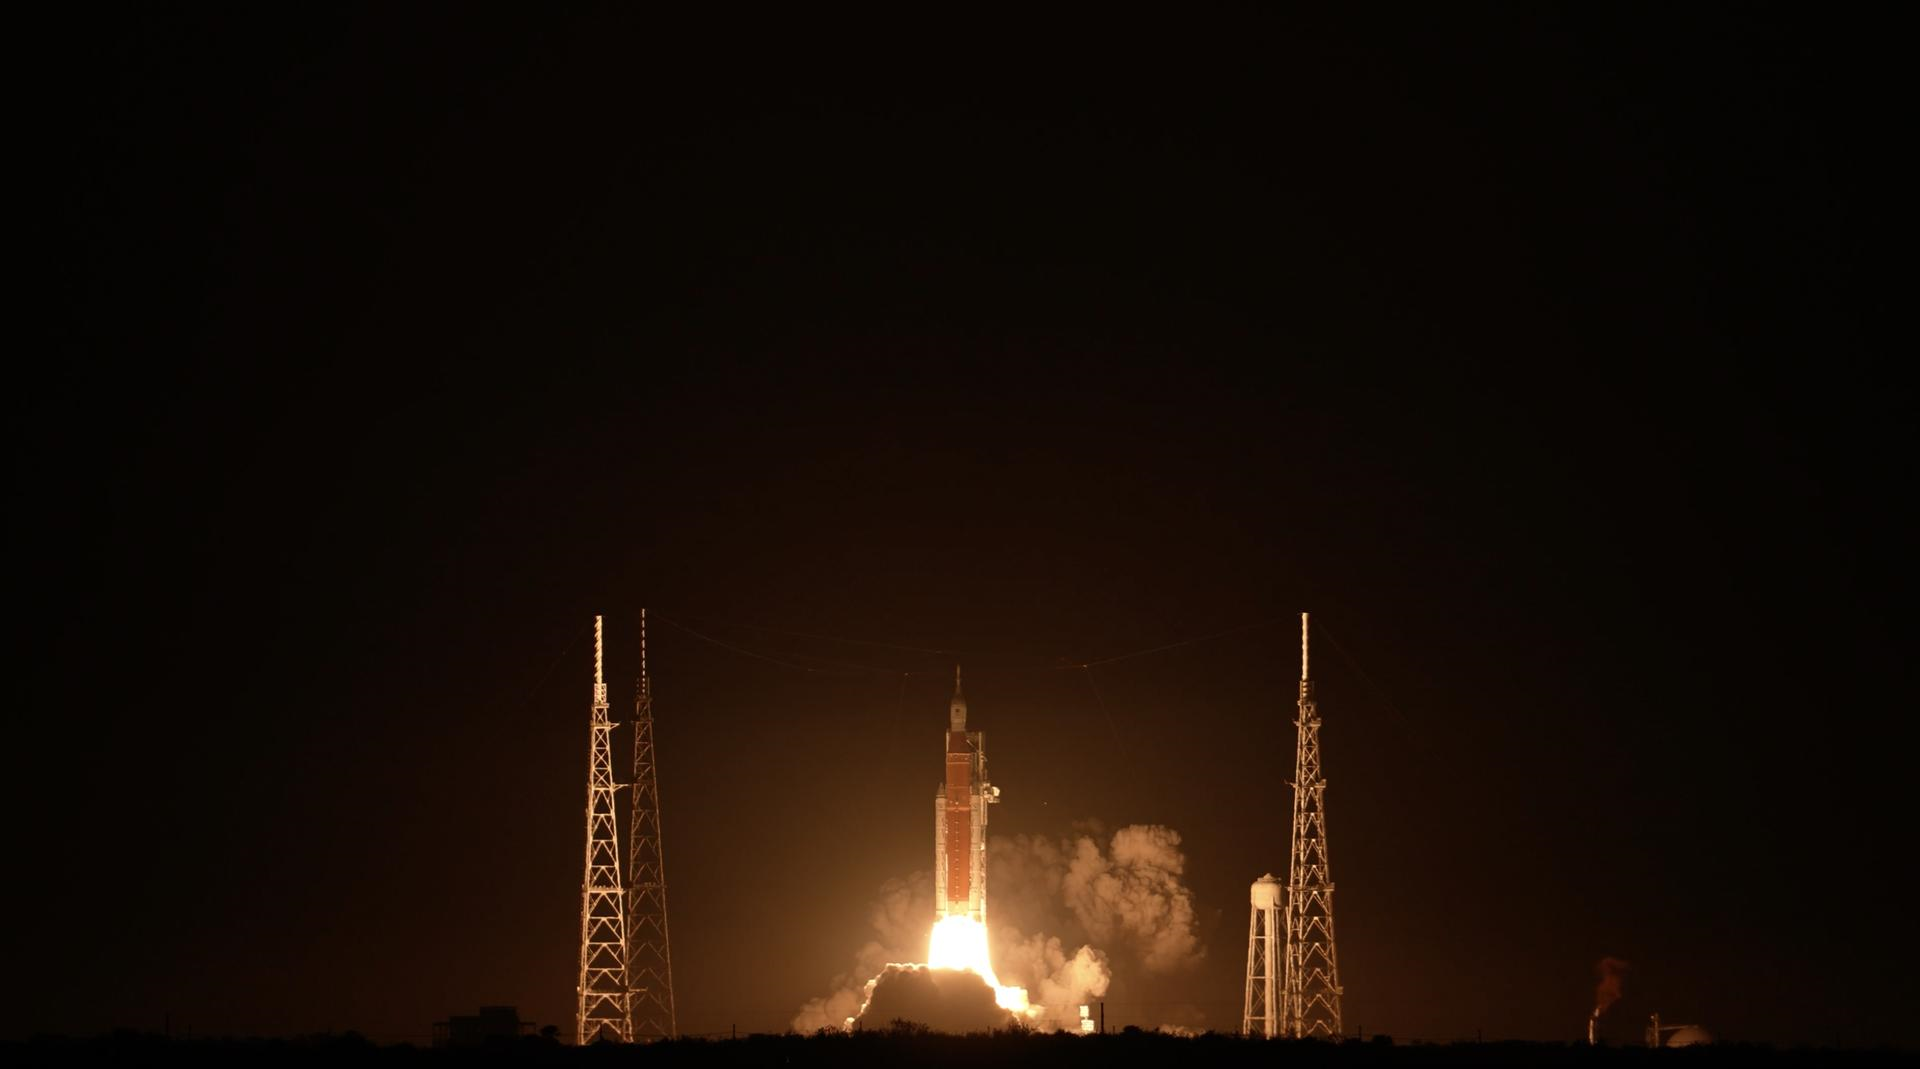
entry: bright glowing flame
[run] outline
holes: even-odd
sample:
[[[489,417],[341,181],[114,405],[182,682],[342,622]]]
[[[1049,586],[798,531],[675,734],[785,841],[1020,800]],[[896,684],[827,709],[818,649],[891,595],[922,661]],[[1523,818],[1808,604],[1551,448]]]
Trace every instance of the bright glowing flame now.
[[[967,970],[975,972],[993,983],[997,983],[991,966],[987,940],[987,933],[983,924],[964,915],[949,915],[939,920],[931,930],[927,963],[933,968]]]
[[[927,967],[935,969],[969,971],[979,976],[994,990],[996,1004],[1003,1009],[1031,1020],[1038,1020],[1045,1008],[1032,1005],[1025,988],[1001,985],[991,965],[985,925],[964,915],[949,915],[937,921],[930,935]],[[858,1018],[867,1012],[880,978],[876,977],[866,984],[859,1013],[845,1019],[845,1028],[852,1030]],[[1082,1020],[1082,1032],[1092,1032],[1092,1021]],[[889,968],[917,968],[912,965],[890,965]],[[1087,1007],[1082,1006],[1081,1015],[1087,1017]]]
[[[1009,1011],[1030,1016],[1034,1013],[1025,988],[1002,986],[991,965],[986,928],[983,923],[962,915],[948,915],[935,924],[930,937],[928,963],[932,968],[971,971],[983,978],[995,990],[997,1005]]]

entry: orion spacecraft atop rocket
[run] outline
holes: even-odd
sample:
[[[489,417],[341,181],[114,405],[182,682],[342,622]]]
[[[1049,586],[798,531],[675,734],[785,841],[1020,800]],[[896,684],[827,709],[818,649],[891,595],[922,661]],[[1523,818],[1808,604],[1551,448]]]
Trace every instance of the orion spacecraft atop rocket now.
[[[945,751],[945,781],[935,796],[936,919],[962,915],[984,924],[985,886],[985,829],[988,818],[988,806],[999,801],[1000,790],[987,782],[982,732],[967,731],[967,706],[961,690],[960,668],[957,664]]]

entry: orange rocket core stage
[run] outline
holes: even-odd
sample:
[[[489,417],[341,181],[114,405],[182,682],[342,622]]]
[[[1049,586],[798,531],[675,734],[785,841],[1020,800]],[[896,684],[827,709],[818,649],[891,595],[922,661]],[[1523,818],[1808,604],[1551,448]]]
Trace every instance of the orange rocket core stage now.
[[[985,900],[985,830],[989,805],[998,801],[999,791],[987,782],[983,733],[967,730],[967,708],[956,669],[955,690],[949,709],[949,723],[945,738],[945,773],[935,797],[936,913],[938,917],[962,916],[984,923]]]
[[[965,731],[949,731],[946,755],[945,829],[944,844],[947,876],[944,906],[947,912],[966,914],[970,908],[972,858],[969,853],[973,838],[972,817],[974,806],[971,788],[972,754]]]

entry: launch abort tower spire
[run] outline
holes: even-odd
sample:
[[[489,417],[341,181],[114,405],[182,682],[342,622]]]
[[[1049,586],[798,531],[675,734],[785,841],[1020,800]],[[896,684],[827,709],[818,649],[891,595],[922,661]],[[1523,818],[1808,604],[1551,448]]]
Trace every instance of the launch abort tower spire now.
[[[1247,975],[1243,1016],[1242,1036],[1274,1038],[1282,1034],[1283,1023],[1278,1008],[1281,1001],[1281,943],[1279,937],[1284,890],[1277,878],[1268,873],[1252,884],[1250,891],[1250,918]]]
[[[1319,733],[1321,724],[1315,705],[1308,663],[1308,613],[1301,613],[1301,673],[1297,711],[1297,737],[1290,874],[1287,890],[1284,1020],[1284,1034],[1293,1037],[1341,1037],[1341,987],[1337,966],[1333,906],[1333,884],[1328,860],[1325,808],[1326,781],[1322,775]]]
[[[624,888],[621,882],[616,800],[617,785],[613,773],[609,708],[603,674],[602,617],[594,617],[594,682],[586,820],[585,867],[582,892],[580,969],[575,1041],[582,1045],[604,1038],[624,1042],[631,1040]]]
[[[629,831],[629,865],[627,873],[627,979],[631,987],[632,1040],[643,1042],[672,1037],[677,1033],[672,983],[658,781],[656,771],[650,677],[647,671],[645,609],[641,610],[641,672],[637,683],[634,734],[634,764]]]

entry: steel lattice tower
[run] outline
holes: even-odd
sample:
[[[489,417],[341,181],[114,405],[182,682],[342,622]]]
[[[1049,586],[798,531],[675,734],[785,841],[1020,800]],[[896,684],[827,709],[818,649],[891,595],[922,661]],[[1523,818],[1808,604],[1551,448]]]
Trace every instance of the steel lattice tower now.
[[[1250,917],[1247,974],[1243,1015],[1242,1036],[1272,1038],[1282,1035],[1284,1024],[1277,1006],[1282,1000],[1280,957],[1282,945],[1279,941],[1281,904],[1284,896],[1279,880],[1269,873],[1252,884],[1250,891]]]
[[[1336,957],[1332,881],[1328,859],[1325,802],[1326,781],[1322,773],[1319,734],[1321,724],[1314,701],[1308,661],[1308,613],[1301,613],[1301,676],[1299,688],[1290,875],[1287,890],[1284,1021],[1287,1036],[1340,1038],[1342,1033],[1340,984]]]
[[[581,918],[581,949],[575,1041],[582,1045],[604,1038],[625,1042],[632,1038],[628,977],[624,887],[621,881],[616,798],[619,785],[614,781],[611,736],[615,725],[608,718],[607,690],[603,677],[602,617],[596,615],[594,627],[594,682],[586,821],[586,839]]]
[[[628,952],[627,964],[633,1039],[642,1042],[672,1037],[677,1033],[668,932],[667,899],[651,700],[650,677],[647,671],[645,609],[641,610],[641,671],[636,686],[636,697],[627,897]]]

